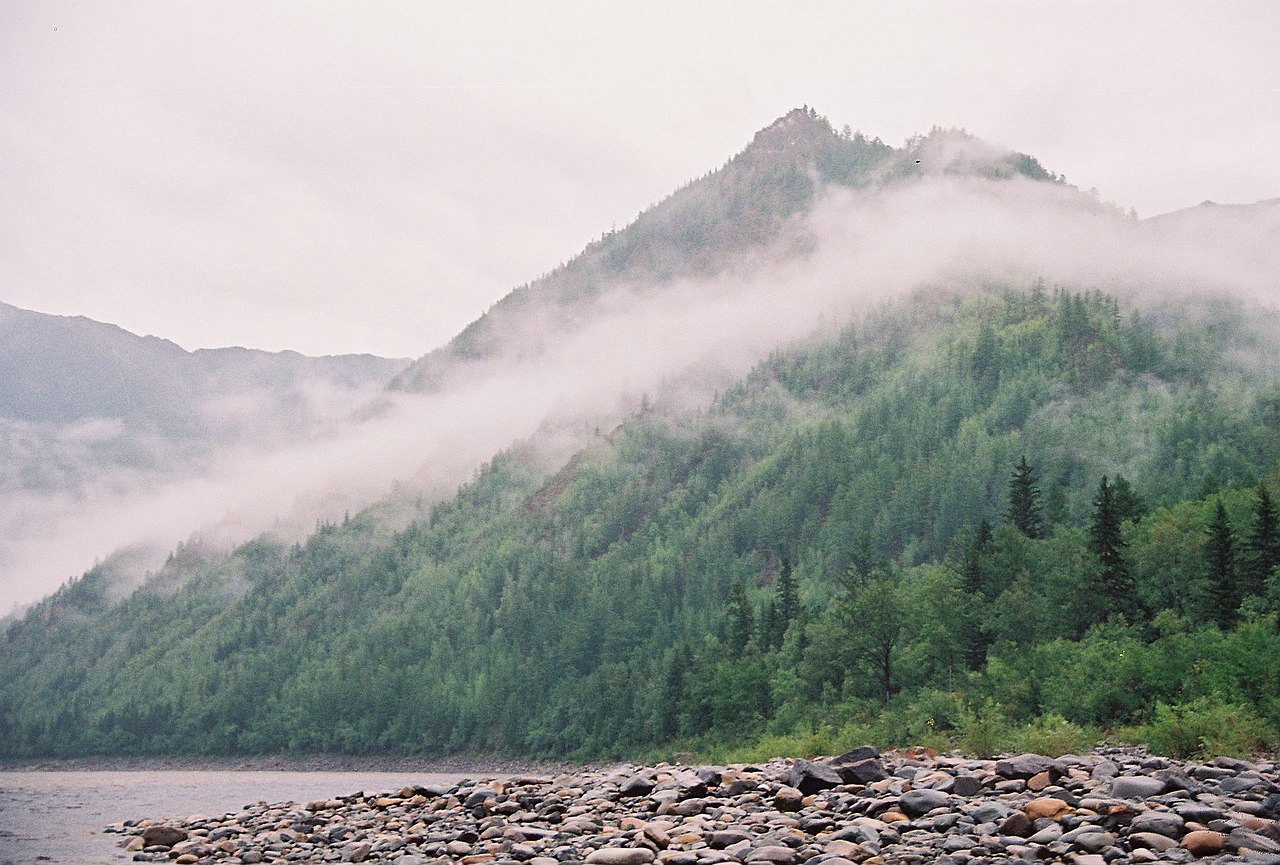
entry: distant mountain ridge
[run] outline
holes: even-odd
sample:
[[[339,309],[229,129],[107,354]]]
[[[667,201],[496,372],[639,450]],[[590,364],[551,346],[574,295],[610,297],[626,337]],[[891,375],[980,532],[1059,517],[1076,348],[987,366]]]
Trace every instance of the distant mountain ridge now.
[[[295,387],[311,378],[344,387],[364,387],[391,379],[408,361],[365,355],[308,357],[292,351],[270,352],[236,347],[187,351],[172,342],[153,336],[138,336],[120,327],[87,318],[49,315],[0,303],[0,417],[31,422],[68,422],[90,418],[110,418],[175,431],[189,430],[193,401],[206,400],[238,389]]]

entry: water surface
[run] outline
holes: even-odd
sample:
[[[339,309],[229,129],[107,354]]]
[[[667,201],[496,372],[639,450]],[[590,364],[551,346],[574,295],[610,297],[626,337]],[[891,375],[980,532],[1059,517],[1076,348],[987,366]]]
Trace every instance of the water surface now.
[[[392,791],[407,785],[450,785],[465,777],[491,777],[493,773],[352,772],[187,770],[183,771],[8,771],[0,772],[0,865],[35,865],[42,862],[63,865],[114,865],[131,861],[131,855],[118,848],[122,835],[103,833],[104,826],[125,820],[145,818],[183,818],[193,815],[219,816],[261,801],[272,803],[289,801],[302,802],[358,792]]]

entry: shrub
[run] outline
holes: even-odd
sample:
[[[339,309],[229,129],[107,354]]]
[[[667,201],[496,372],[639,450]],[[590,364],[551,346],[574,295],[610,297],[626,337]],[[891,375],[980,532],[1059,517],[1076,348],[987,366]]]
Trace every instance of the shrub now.
[[[1013,739],[1018,750],[1054,757],[1069,753],[1083,752],[1096,745],[1102,738],[1101,731],[1073,723],[1057,715],[1048,714],[1025,725],[1014,733]]]
[[[957,725],[957,745],[964,753],[983,759],[988,759],[1003,750],[1010,740],[1010,723],[1001,708],[991,700],[986,700],[976,709],[968,707],[962,712]]]
[[[1265,747],[1267,741],[1275,736],[1275,732],[1250,706],[1225,702],[1216,697],[1204,697],[1173,705],[1158,703],[1153,721],[1141,728],[1141,736],[1154,752],[1182,758],[1196,756],[1225,756],[1244,757]]]

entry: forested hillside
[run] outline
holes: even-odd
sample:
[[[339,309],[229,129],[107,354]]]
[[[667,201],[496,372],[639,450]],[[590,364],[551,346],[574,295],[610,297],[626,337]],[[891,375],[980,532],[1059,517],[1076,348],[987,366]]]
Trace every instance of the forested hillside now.
[[[1280,725],[1276,494],[1280,453],[1280,387],[1262,359],[1275,356],[1275,316],[1221,301],[1197,307],[1128,309],[1104,293],[1036,284],[937,288],[881,309],[862,322],[770,357],[733,388],[696,411],[660,396],[548,477],[517,446],[497,457],[453,498],[398,532],[384,528],[373,508],[289,548],[264,536],[223,557],[189,544],[140,590],[109,608],[110,568],[94,569],[8,627],[0,654],[0,745],[4,755],[112,753],[423,752],[487,749],[529,755],[625,755],[659,748],[700,749],[767,736],[797,737],[820,749],[855,739],[931,743],[962,735],[971,749],[1017,730],[1069,737],[1127,725],[1164,750],[1196,750],[1211,732],[1235,748],[1253,746]]]

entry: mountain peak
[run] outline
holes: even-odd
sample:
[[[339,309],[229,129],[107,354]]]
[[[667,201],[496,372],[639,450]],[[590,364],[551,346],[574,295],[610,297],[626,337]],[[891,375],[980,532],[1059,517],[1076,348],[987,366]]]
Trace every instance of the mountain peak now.
[[[800,148],[807,149],[818,143],[835,139],[836,133],[826,118],[818,114],[815,109],[806,106],[799,108],[795,108],[755,134],[748,151],[761,152],[780,152]]]

